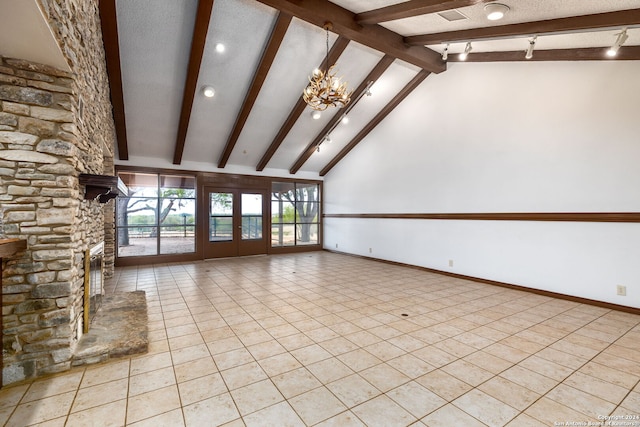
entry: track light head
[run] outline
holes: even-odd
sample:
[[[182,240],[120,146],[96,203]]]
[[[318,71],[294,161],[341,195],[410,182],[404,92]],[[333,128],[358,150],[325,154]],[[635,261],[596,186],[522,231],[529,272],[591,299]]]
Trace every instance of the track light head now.
[[[464,52],[459,54],[459,60],[464,61],[467,59],[468,55],[472,50],[472,47],[471,42],[467,42],[465,47]]]
[[[444,49],[442,55],[442,59],[443,61],[447,61],[448,57],[449,44],[447,44]]]
[[[616,56],[618,51],[626,41],[628,38],[627,30],[625,27],[621,32],[617,34],[617,37],[615,42],[612,46],[607,52],[607,55],[611,57],[615,57]]]
[[[533,57],[533,53],[535,46],[537,38],[537,36],[532,37],[534,38],[529,39],[529,46],[526,52],[525,57],[526,59],[530,59]]]

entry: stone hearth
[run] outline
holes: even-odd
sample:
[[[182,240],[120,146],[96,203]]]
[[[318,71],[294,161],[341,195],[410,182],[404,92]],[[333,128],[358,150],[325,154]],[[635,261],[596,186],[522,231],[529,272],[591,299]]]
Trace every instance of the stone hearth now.
[[[134,354],[145,353],[148,349],[147,326],[147,308],[145,292],[141,291],[117,293],[103,296],[102,305],[92,322],[88,333],[82,336],[73,357],[72,365],[77,366],[103,362],[110,359]]]

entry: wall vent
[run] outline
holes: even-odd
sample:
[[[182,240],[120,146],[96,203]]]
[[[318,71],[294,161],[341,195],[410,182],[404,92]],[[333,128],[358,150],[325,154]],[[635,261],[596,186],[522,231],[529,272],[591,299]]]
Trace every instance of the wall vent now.
[[[450,22],[464,20],[468,19],[468,17],[458,11],[454,9],[438,13],[438,15]]]

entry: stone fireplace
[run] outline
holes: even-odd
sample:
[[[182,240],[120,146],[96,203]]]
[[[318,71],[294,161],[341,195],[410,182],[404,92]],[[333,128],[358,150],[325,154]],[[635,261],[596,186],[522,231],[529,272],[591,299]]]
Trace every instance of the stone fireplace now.
[[[69,65],[70,72],[18,58],[0,57],[0,200],[5,237],[26,240],[27,250],[2,259],[3,385],[42,375],[70,369],[74,350],[82,333],[84,310],[84,252],[104,241],[104,271],[107,278],[113,271],[113,216],[114,202],[102,203],[96,200],[85,200],[85,189],[77,177],[82,174],[113,175],[113,156],[115,136],[99,21],[97,0],[79,2],[72,0],[49,1],[39,0],[40,7]]]

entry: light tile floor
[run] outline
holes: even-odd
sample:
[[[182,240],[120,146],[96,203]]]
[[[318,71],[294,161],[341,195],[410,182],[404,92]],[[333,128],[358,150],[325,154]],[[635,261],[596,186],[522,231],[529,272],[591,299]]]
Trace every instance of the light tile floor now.
[[[150,353],[72,371],[0,391],[0,423],[9,426],[297,426],[519,426],[564,425],[612,420],[640,427],[640,316],[443,276],[409,268],[326,252],[256,257],[118,269],[107,285],[110,292],[146,290],[149,310]]]

